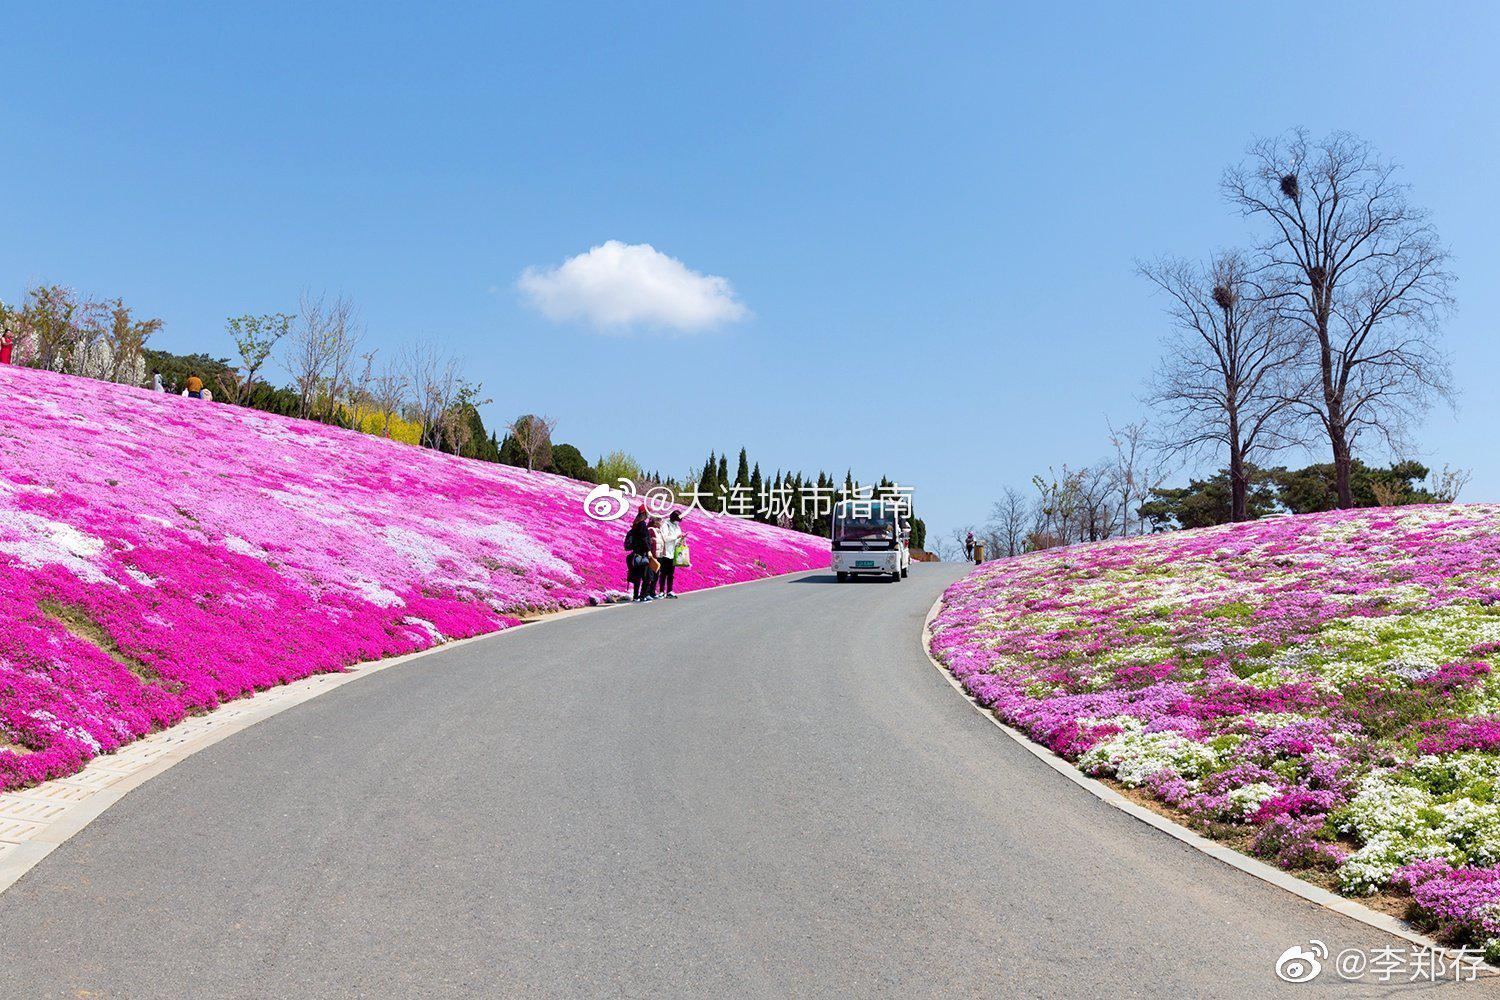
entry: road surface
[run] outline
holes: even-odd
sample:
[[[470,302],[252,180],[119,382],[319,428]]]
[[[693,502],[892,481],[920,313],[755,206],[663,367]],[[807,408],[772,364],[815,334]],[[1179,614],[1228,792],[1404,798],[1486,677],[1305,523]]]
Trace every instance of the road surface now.
[[[1312,985],[1284,986],[1272,973],[1278,954],[1315,938],[1338,950],[1401,944],[1226,867],[1092,798],[993,729],[931,669],[918,642],[925,611],[962,567],[917,564],[906,582],[837,584],[825,572],[767,581],[645,606],[617,606],[437,653],[332,691],[203,751],[129,794],[0,897],[0,997],[199,997],[784,996],[1215,997],[1373,995],[1325,973]],[[1482,984],[1448,985],[1445,996],[1480,996]]]

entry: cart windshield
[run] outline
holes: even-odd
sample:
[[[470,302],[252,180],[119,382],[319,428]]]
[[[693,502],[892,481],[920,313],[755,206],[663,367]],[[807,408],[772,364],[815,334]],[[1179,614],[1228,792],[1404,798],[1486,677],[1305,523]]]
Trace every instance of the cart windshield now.
[[[833,529],[833,539],[843,541],[868,540],[888,540],[895,537],[897,519],[894,505],[878,502],[854,502],[841,503],[835,510]]]

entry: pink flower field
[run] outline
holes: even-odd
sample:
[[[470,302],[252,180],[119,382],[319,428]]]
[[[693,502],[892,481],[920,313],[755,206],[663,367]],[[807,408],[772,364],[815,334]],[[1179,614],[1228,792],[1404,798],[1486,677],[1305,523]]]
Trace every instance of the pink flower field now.
[[[986,564],[948,590],[933,624],[932,649],[972,696],[1010,724],[1092,774],[1110,777],[1210,825],[1250,834],[1254,852],[1290,870],[1321,869],[1351,895],[1388,891],[1409,893],[1414,916],[1453,941],[1482,945],[1492,959],[1500,954],[1500,681],[1492,667],[1500,645],[1500,505],[1452,505],[1332,512],[1052,550]]]
[[[598,523],[586,517],[581,504],[589,486],[560,477],[464,459],[310,422],[78,378],[0,366],[0,731],[0,791],[75,772],[88,760],[194,713],[272,685],[515,625],[522,613],[583,606],[613,599],[624,586],[623,522]],[[694,565],[678,572],[679,590],[697,589],[827,565],[827,540],[695,511],[686,521]]]

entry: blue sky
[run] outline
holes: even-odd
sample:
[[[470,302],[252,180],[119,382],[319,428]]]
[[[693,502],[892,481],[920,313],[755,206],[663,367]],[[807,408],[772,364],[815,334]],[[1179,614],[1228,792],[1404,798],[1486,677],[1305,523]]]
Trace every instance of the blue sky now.
[[[0,108],[1,297],[14,302],[30,280],[60,281],[164,318],[160,347],[228,353],[224,316],[293,308],[300,288],[344,290],[358,302],[371,346],[431,336],[454,348],[491,398],[487,423],[535,410],[559,418],[558,436],[593,454],[624,447],[648,465],[680,473],[713,448],[747,446],[764,464],[890,474],[917,486],[919,508],[940,532],[984,518],[993,497],[1051,464],[1092,462],[1108,452],[1105,419],[1132,420],[1162,332],[1161,304],[1131,269],[1135,257],[1194,256],[1246,241],[1252,231],[1219,199],[1218,176],[1253,137],[1297,126],[1359,132],[1400,164],[1454,255],[1459,308],[1445,328],[1462,398],[1457,414],[1438,410],[1418,430],[1419,457],[1475,470],[1467,499],[1500,499],[1495,453],[1499,244],[1496,11],[1481,4],[1068,5],[755,5],[245,5],[237,12],[196,5],[52,4],[8,8]],[[611,240],[651,245],[697,272],[725,277],[751,315],[704,332],[598,331],[586,322],[550,320],[523,300],[516,279]]]

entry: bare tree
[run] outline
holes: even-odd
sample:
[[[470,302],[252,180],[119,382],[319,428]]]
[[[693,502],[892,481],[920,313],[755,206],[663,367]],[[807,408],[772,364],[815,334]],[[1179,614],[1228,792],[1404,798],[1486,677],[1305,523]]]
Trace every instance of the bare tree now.
[[[1354,506],[1350,476],[1356,440],[1366,430],[1398,448],[1408,420],[1426,409],[1434,396],[1451,399],[1449,361],[1436,345],[1437,325],[1452,306],[1452,277],[1445,269],[1448,258],[1424,210],[1409,204],[1407,186],[1396,181],[1394,165],[1380,160],[1369,143],[1342,131],[1315,142],[1301,129],[1251,145],[1249,164],[1227,170],[1222,183],[1225,196],[1248,216],[1261,216],[1270,223],[1266,270],[1280,286],[1273,294],[1276,314],[1298,325],[1312,339],[1307,386],[1296,398],[1322,425],[1332,449],[1340,507]]]
[[[108,369],[102,376],[113,382],[140,386],[144,376],[144,352],[146,343],[163,325],[162,319],[135,320],[129,307],[118,298],[108,306],[108,320],[103,329],[102,342]]]
[[[1026,542],[1026,549],[1034,550],[1075,543],[1107,539],[1116,535],[1117,515],[1114,503],[1114,479],[1110,464],[1102,462],[1092,466],[1073,469],[1064,464],[1060,474],[1050,469],[1047,476],[1034,476],[1032,482],[1038,493],[1034,523]]]
[[[226,328],[240,356],[240,369],[229,371],[222,386],[229,402],[239,404],[247,403],[254,391],[259,374],[270,358],[275,347],[290,331],[294,315],[282,313],[273,313],[256,316],[248,314],[226,319]]]
[[[1096,541],[1113,537],[1115,533],[1115,511],[1113,501],[1114,492],[1112,470],[1108,464],[1103,462],[1080,470],[1075,476],[1080,520],[1078,537],[1080,541]]]
[[[1468,470],[1451,468],[1446,465],[1441,473],[1431,473],[1429,491],[1438,503],[1454,503],[1472,479],[1472,473]]]
[[[20,325],[24,336],[30,339],[29,347],[39,368],[57,371],[68,362],[83,338],[83,329],[88,303],[81,301],[74,291],[66,286],[37,284],[29,288],[21,313]]]
[[[527,458],[527,468],[532,471],[539,466],[544,467],[551,462],[551,444],[552,434],[558,424],[556,419],[533,414],[524,414],[516,419],[508,428],[510,434]]]
[[[389,438],[392,417],[408,403],[408,391],[410,387],[409,365],[400,356],[379,366],[369,383],[370,397],[380,417],[382,436]]]
[[[305,418],[313,415],[321,394],[328,394],[329,414],[348,369],[357,337],[352,328],[354,309],[352,301],[341,295],[330,301],[322,293],[315,297],[304,290],[300,298],[297,320],[288,339],[291,346],[286,364],[299,393],[299,416]]]
[[[1215,255],[1205,269],[1183,261],[1168,260],[1139,266],[1139,272],[1168,295],[1173,330],[1164,341],[1164,357],[1154,377],[1147,401],[1161,410],[1166,436],[1161,443],[1168,454],[1207,453],[1226,456],[1231,486],[1231,516],[1234,521],[1247,520],[1250,466],[1258,455],[1271,453],[1297,443],[1299,383],[1297,377],[1305,340],[1299,327],[1278,315],[1274,295],[1268,297],[1252,278],[1253,269],[1240,254],[1231,252]]]
[[[1027,537],[1034,531],[1037,516],[1036,505],[1021,491],[1013,487],[1006,487],[1000,499],[992,505],[989,525],[987,531],[994,539],[994,552],[997,557],[1003,553],[1006,557],[1013,557],[1025,551]]]
[[[358,375],[352,375],[348,385],[348,395],[352,425],[355,429],[364,430],[364,422],[365,408],[372,403],[372,387],[376,376],[375,365],[378,349],[373,349],[359,355],[359,365],[355,370]]]
[[[1132,511],[1136,511],[1165,480],[1165,473],[1149,439],[1149,426],[1146,420],[1139,420],[1117,428],[1107,420],[1111,444],[1115,451],[1111,472],[1112,483],[1118,495],[1122,535],[1130,536]],[[1137,526],[1144,534],[1144,522],[1137,520]]]
[[[424,341],[413,346],[406,354],[404,360],[407,379],[412,396],[413,414],[421,426],[421,445],[440,449],[444,438],[442,417],[450,411],[459,389],[458,361],[433,343]]]
[[[330,342],[325,419],[333,422],[339,403],[352,403],[357,390],[355,383],[357,349],[363,333],[354,326],[355,311],[351,301],[341,296],[329,310],[330,319],[329,334]]]

